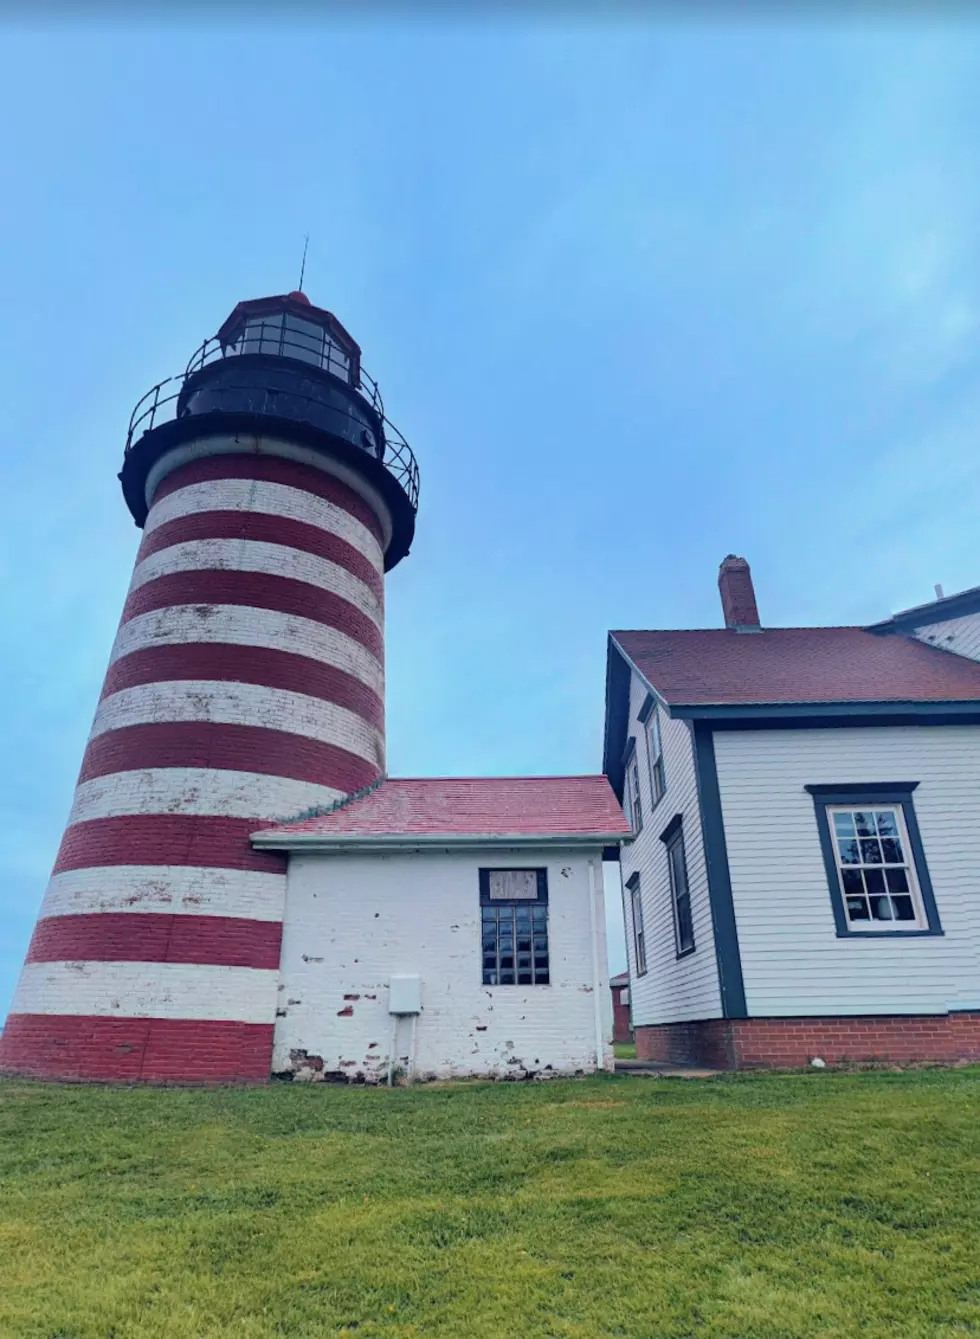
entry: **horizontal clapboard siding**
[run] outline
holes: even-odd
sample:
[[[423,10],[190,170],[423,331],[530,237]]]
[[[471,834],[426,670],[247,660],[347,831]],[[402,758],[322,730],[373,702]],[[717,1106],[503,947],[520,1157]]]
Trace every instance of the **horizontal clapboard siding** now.
[[[738,932],[749,1015],[753,1017],[924,1013],[980,1007],[980,727],[959,726],[716,732],[715,745]],[[837,938],[812,801],[806,784],[919,781],[913,800],[944,934],[943,938]]]
[[[644,822],[639,838],[622,849],[623,886],[633,873],[639,871],[646,937],[647,974],[636,977],[630,892],[625,890],[624,901],[631,980],[632,1020],[635,1026],[721,1017],[721,1007],[690,729],[685,722],[660,715],[666,791],[651,814],[651,787],[645,728],[637,717],[649,691],[634,671],[631,683],[629,733],[636,738]],[[677,959],[666,847],[658,837],[677,813],[682,814],[696,951]]]

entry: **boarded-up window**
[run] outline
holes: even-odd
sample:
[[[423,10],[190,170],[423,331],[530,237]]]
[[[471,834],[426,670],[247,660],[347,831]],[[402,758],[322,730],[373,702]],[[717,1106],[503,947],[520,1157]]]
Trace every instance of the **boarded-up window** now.
[[[492,901],[503,900],[538,900],[538,871],[534,869],[499,869],[489,871],[489,896]]]

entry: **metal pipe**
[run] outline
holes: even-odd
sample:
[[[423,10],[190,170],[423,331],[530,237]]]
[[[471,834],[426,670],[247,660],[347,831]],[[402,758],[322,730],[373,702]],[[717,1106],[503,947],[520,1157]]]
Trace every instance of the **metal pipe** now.
[[[597,921],[595,861],[591,858],[588,862],[589,888],[589,904],[593,985],[593,997],[596,1053],[596,1068],[601,1071],[604,1067],[604,1043],[602,1021],[601,981],[598,946],[598,925]]]
[[[389,1053],[387,1075],[387,1086],[391,1088],[393,1081],[394,1056],[397,1039],[397,1034],[398,1014],[392,1014],[392,1025],[389,1048]]]
[[[408,1084],[411,1085],[414,1081],[415,1059],[418,1015],[413,1013],[411,1028],[409,1048],[407,1079]]]

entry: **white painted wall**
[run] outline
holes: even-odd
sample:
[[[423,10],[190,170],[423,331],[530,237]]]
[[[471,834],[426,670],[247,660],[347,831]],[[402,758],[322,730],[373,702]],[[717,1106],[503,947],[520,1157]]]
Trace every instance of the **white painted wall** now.
[[[980,614],[973,614],[962,617],[937,623],[932,623],[916,628],[913,634],[920,640],[971,659],[980,661]]]
[[[634,671],[630,691],[629,734],[636,737],[644,825],[638,837],[621,848],[627,947],[631,980],[632,1018],[633,1026],[721,1017],[721,1006],[695,773],[692,734],[684,721],[669,719],[662,709],[660,715],[666,790],[655,810],[651,811],[651,788],[645,726],[636,718],[649,690]],[[695,934],[696,951],[678,960],[676,954],[675,933],[666,849],[659,836],[677,813],[683,814],[683,828]],[[630,895],[624,883],[639,870],[646,937],[647,974],[637,977]]]
[[[751,1016],[924,1013],[980,1007],[980,727],[954,726],[716,732],[715,748],[748,1010]],[[837,938],[812,801],[805,784],[919,781],[913,799],[944,936],[915,938]]]
[[[392,973],[418,973],[422,980],[422,1011],[417,1024],[415,1068],[418,1077],[522,1077],[527,1073],[571,1073],[596,1070],[596,987],[600,1012],[603,1068],[612,1068],[611,1007],[606,960],[600,848],[592,853],[599,981],[594,980],[590,919],[589,855],[571,851],[484,851],[291,855],[272,1070],[314,1079],[320,1073],[304,1063],[302,1053],[321,1058],[323,1071],[385,1080],[392,1034],[387,985]],[[551,986],[482,986],[479,867],[548,867]],[[397,1066],[407,1068],[411,1024],[401,1022],[394,1051]]]

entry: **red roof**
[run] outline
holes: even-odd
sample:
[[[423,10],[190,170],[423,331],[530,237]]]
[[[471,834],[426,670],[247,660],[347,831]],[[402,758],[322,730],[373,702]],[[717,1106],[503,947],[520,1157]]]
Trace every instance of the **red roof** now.
[[[879,635],[857,627],[819,627],[815,628],[775,628],[747,633],[726,629],[692,630],[615,631],[611,636],[669,705],[719,705],[796,703],[911,702],[980,701],[980,664],[900,634]]]
[[[593,835],[610,841],[631,831],[606,777],[595,775],[563,777],[469,778],[409,778],[385,780],[379,787],[321,816],[276,826],[272,831],[357,837],[509,836],[578,837]]]

